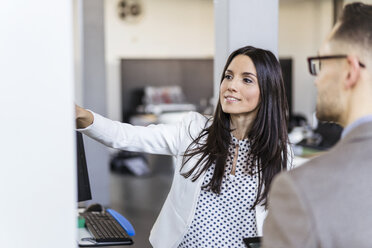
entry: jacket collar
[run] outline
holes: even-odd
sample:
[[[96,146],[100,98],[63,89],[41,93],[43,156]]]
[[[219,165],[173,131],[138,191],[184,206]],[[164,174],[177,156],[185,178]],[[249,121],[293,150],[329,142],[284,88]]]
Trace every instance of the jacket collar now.
[[[360,125],[368,122],[372,122],[372,115],[367,115],[358,119],[349,125],[345,127],[342,133],[341,138],[345,137],[350,131],[356,128]]]
[[[368,139],[372,139],[372,121],[370,121],[359,125],[351,130],[340,140],[339,144],[347,143],[352,142],[356,142]]]

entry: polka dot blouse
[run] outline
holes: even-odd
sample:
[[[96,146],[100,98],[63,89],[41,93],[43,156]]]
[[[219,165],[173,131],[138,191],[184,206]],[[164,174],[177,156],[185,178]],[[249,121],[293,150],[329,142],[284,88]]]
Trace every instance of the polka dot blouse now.
[[[207,248],[216,247],[245,248],[242,238],[257,236],[257,232],[255,210],[249,210],[253,205],[256,198],[257,179],[256,175],[249,175],[247,166],[251,166],[253,164],[250,152],[250,143],[248,139],[238,140],[232,136],[232,143],[229,147],[229,154],[227,160],[227,164],[221,187],[221,194],[219,195],[207,190],[201,190],[198,201],[194,218],[188,230],[178,248]],[[211,180],[215,166],[211,166],[206,173],[203,185],[205,185]],[[232,172],[233,168],[234,156],[237,151],[238,153],[235,169],[235,176]]]

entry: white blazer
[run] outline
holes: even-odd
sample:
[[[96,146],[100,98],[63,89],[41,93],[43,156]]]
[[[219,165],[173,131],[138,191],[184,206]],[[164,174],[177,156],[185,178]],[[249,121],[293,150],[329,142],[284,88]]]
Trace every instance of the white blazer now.
[[[189,145],[199,134],[203,128],[211,124],[205,116],[195,112],[190,112],[178,124],[166,124],[150,125],[146,127],[132,125],[110,120],[92,112],[94,116],[94,123],[85,129],[78,129],[83,133],[103,144],[110,147],[130,151],[169,155],[174,156],[176,161],[174,177],[170,191],[160,213],[152,229],[150,236],[150,242],[154,248],[177,248],[187,231],[193,219],[198,197],[199,196],[204,175],[199,177],[195,182],[191,181],[190,177],[186,179],[179,173],[181,168],[183,155]],[[262,227],[266,212],[263,206],[256,206],[256,219],[258,235],[262,237]],[[184,167],[182,171],[187,171],[196,164],[197,158],[193,157]]]

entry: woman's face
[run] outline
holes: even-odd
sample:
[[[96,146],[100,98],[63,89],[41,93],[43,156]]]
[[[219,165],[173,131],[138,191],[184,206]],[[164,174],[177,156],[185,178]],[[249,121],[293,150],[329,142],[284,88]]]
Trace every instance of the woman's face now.
[[[243,55],[238,55],[232,60],[225,73],[224,78],[220,87],[220,103],[221,103],[223,112],[233,115],[244,115],[248,116],[256,113],[256,109],[260,100],[260,94],[259,83],[257,77],[256,69],[250,57]]]

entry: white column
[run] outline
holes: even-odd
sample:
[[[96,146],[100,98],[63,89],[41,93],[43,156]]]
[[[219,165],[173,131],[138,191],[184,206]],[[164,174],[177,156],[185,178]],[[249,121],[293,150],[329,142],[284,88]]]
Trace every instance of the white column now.
[[[214,97],[217,101],[218,96],[220,81],[224,65],[230,53],[239,48],[248,45],[270,50],[276,55],[278,54],[278,0],[214,0],[215,18],[215,46],[214,77]]]
[[[106,89],[105,43],[104,38],[104,0],[78,0],[80,3],[80,15],[79,24],[80,30],[79,34],[80,40],[80,54],[81,62],[80,66],[81,70],[81,97],[80,101],[83,106],[92,110],[106,117],[107,110]],[[92,193],[92,201],[88,201],[87,204],[94,202],[102,204],[107,207],[110,203],[109,164],[109,152],[108,148],[84,135],[84,140],[88,170],[90,178],[90,182]]]
[[[0,246],[10,248],[24,247],[31,248],[57,248],[76,247],[75,233],[77,224],[76,215],[76,171],[74,121],[74,96],[72,1],[68,1],[28,0],[2,1],[0,11],[0,72],[0,112],[1,116],[0,127],[0,194],[1,198],[0,213]]]

